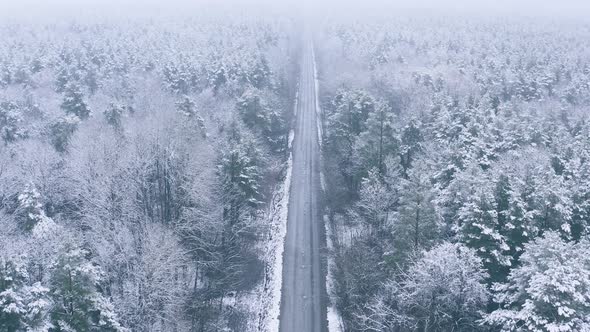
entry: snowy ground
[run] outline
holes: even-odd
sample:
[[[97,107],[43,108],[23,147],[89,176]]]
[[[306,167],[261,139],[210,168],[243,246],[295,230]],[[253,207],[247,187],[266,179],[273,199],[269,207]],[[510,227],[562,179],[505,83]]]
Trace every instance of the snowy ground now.
[[[269,207],[266,219],[269,226],[268,237],[259,242],[264,245],[260,248],[261,258],[265,265],[264,280],[252,291],[240,297],[236,306],[243,312],[247,312],[250,318],[246,331],[264,331],[273,332],[279,330],[279,322],[282,280],[284,242],[286,236],[289,196],[291,184],[292,164],[292,154],[291,151],[287,162],[284,180],[275,191]],[[289,150],[293,147],[294,133],[292,129],[289,134]],[[294,114],[296,117],[298,97],[297,93],[294,104]]]
[[[268,213],[269,230],[265,245],[261,250],[261,259],[265,265],[264,279],[260,283],[255,289],[239,298],[236,305],[239,310],[248,313],[249,319],[248,318],[249,326],[247,326],[246,331],[278,331],[279,327],[280,302],[281,296],[284,241],[286,234],[286,228],[290,186],[291,180],[292,159],[291,156],[287,162],[285,178],[274,194]]]
[[[334,285],[332,272],[333,270],[334,262],[331,254],[333,250],[332,235],[329,218],[324,214],[324,224],[326,231],[326,243],[328,250],[326,284],[326,288],[329,298],[327,312],[328,328],[329,332],[339,332],[343,331],[342,320],[337,310],[333,304],[333,295]],[[314,63],[315,95],[317,127],[318,127],[318,141],[321,149],[322,145],[323,130],[322,125],[322,113],[319,100],[319,81],[316,58],[314,49],[312,48]],[[323,170],[320,170],[321,187],[324,194],[326,189],[325,178]]]
[[[326,230],[326,241],[328,252],[326,284],[327,293],[330,298],[330,302],[327,309],[328,328],[329,332],[339,332],[343,331],[343,327],[342,320],[337,310],[333,304],[333,299],[334,281],[332,273],[334,265],[335,264],[331,254],[333,250],[332,235],[329,219],[327,215],[324,215],[324,223]]]

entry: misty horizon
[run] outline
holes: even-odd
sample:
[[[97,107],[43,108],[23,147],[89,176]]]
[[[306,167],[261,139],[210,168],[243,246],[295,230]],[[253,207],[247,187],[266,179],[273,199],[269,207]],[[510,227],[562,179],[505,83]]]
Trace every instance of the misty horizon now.
[[[363,1],[349,0],[322,0],[318,1],[304,0],[173,0],[164,2],[157,0],[121,0],[115,1],[85,0],[80,1],[70,0],[22,0],[18,1],[4,1],[0,3],[3,14],[13,18],[25,18],[30,15],[43,14],[48,19],[52,15],[101,14],[132,15],[137,13],[150,14],[182,14],[191,15],[184,10],[211,9],[221,10],[228,9],[246,10],[254,8],[261,10],[284,10],[294,12],[315,11],[318,16],[334,13],[362,14],[374,14],[392,10],[401,10],[412,14],[435,15],[457,15],[469,13],[482,15],[507,16],[525,16],[564,17],[588,18],[587,14],[590,10],[590,3],[583,0],[565,0],[561,1],[547,0],[482,0],[478,1],[460,0],[415,0],[410,2],[401,0],[367,0]],[[123,10],[114,14],[112,10]]]

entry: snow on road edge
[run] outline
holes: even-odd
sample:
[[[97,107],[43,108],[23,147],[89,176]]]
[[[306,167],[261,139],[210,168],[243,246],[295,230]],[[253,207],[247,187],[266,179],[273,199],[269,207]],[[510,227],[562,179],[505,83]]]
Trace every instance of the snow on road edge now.
[[[334,289],[333,275],[332,274],[334,262],[330,254],[333,250],[332,236],[327,215],[324,215],[324,223],[326,235],[326,243],[328,251],[326,282],[326,289],[330,301],[329,301],[327,309],[328,331],[331,332],[340,332],[344,331],[341,317],[334,305],[332,296]],[[312,54],[314,71],[315,89],[316,120],[318,131],[318,141],[321,150],[322,146],[323,131],[321,117],[322,119],[322,112],[319,100],[319,80],[315,53],[315,49],[312,43]],[[320,179],[322,191],[325,193],[326,187],[323,169],[320,169]]]
[[[239,307],[250,315],[251,319],[248,319],[248,327],[244,330],[254,332],[274,332],[279,330],[279,321],[282,285],[282,274],[284,243],[286,238],[289,196],[291,184],[292,164],[292,154],[291,152],[286,163],[286,173],[284,179],[273,194],[273,198],[268,211],[268,216],[266,219],[269,224],[269,235],[268,240],[262,247],[261,259],[266,265],[264,280],[252,291],[241,297]],[[293,144],[291,138],[289,144]],[[293,137],[292,132],[289,137]]]
[[[292,168],[292,152],[289,153],[289,157],[286,163],[286,173],[283,181],[274,193],[268,213],[268,220],[270,227],[269,231],[270,237],[263,249],[262,259],[268,267],[264,277],[266,279],[249,296],[245,297],[241,304],[247,307],[251,307],[249,311],[256,314],[255,326],[250,326],[249,331],[266,332],[274,332],[279,330],[280,305],[281,301],[284,244],[286,237],[288,213],[288,207],[290,195]],[[289,133],[288,142],[288,149],[291,151],[293,145],[294,135],[294,131],[292,128]],[[297,116],[298,98],[299,94],[298,87],[295,97],[293,115]],[[252,306],[256,307],[252,310]]]
[[[334,278],[332,273],[333,269],[335,263],[330,254],[333,250],[332,235],[331,229],[329,226],[329,219],[327,215],[324,215],[324,222],[326,233],[326,242],[329,255],[328,256],[327,265],[326,288],[330,299],[330,303],[327,309],[328,331],[331,332],[344,332],[343,323],[340,315],[336,308],[333,304],[332,297],[334,286]]]
[[[267,294],[269,298],[270,303],[267,309],[266,316],[266,322],[261,322],[260,331],[279,331],[279,325],[280,308],[282,284],[283,254],[287,228],[288,210],[291,183],[292,163],[292,152],[287,162],[287,169],[284,182],[282,186],[282,196],[279,204],[275,208],[277,212],[278,220],[272,220],[272,230],[275,235],[274,242],[269,245],[267,254],[271,265],[271,269],[269,277],[270,281],[270,285],[267,290]],[[265,315],[263,311],[261,314]]]
[[[315,94],[316,116],[317,131],[318,137],[318,142],[321,150],[323,142],[322,143],[323,133],[322,124],[321,119],[322,113],[319,101],[319,81],[315,53],[315,49],[312,43],[312,54],[313,66],[314,76]]]

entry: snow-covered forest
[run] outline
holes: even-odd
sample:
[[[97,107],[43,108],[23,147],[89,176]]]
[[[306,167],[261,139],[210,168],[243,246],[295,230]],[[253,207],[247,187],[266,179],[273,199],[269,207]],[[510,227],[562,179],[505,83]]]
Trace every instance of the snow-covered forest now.
[[[241,331],[250,314],[235,304],[237,295],[251,290],[266,276],[266,264],[259,255],[270,234],[265,214],[275,185],[283,178],[295,87],[295,57],[298,45],[294,22],[288,18],[234,13],[209,13],[170,18],[88,19],[56,20],[32,24],[0,23],[0,331],[219,331],[229,328]]]
[[[323,156],[327,186],[326,209],[334,245],[331,299],[341,314],[345,331],[589,331],[590,325],[590,125],[588,115],[590,107],[590,27],[588,22],[543,18],[399,16],[391,15],[377,19],[344,20],[337,18],[325,20],[317,37],[324,133]]]
[[[426,6],[419,10],[357,10],[355,5],[385,1],[224,0],[172,1],[46,0],[24,0],[19,15],[12,16],[0,0],[0,332],[381,332],[526,332],[590,332],[590,15],[559,16],[570,9],[555,3],[560,15],[524,15],[484,11],[454,12],[449,3],[467,4],[467,0],[445,0],[446,11],[426,10],[430,0],[414,0]],[[104,1],[106,11],[94,10]]]

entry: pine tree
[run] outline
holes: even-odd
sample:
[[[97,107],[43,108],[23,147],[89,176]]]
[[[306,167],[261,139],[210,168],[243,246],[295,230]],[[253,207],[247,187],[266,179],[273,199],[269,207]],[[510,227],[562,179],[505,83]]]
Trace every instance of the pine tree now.
[[[0,87],[4,87],[12,83],[12,71],[10,66],[6,64],[4,64],[0,69]]]
[[[184,95],[181,100],[176,103],[176,109],[182,114],[188,117],[192,117],[196,116],[197,112],[196,109],[196,105],[192,99],[188,96]]]
[[[236,104],[237,111],[241,116],[243,122],[256,133],[261,133],[268,142],[273,150],[279,152],[285,149],[286,142],[285,137],[287,130],[285,123],[280,112],[280,105],[271,98],[267,98],[268,96],[260,91],[255,89],[248,89],[241,95]]]
[[[124,330],[118,322],[112,306],[108,300],[98,291],[98,286],[102,276],[100,268],[86,260],[88,252],[70,245],[59,257],[50,277],[50,295],[53,301],[54,305],[51,311],[51,318],[55,332],[78,331],[120,331]]]
[[[208,136],[207,129],[205,123],[205,121],[202,116],[198,114],[195,102],[189,97],[185,95],[180,101],[176,103],[176,107],[179,113],[188,118],[189,121],[187,123],[192,127],[196,125],[200,133],[203,138],[207,138]]]
[[[590,220],[590,169],[585,161],[590,151],[586,152],[577,152],[578,156],[567,163],[568,174],[567,178],[568,182],[567,184],[571,189],[572,211],[571,222],[572,226],[571,233],[573,239],[577,240],[589,234],[590,230],[587,220]]]
[[[26,136],[22,129],[20,127],[23,120],[21,115],[22,111],[16,103],[12,102],[0,102],[0,137],[4,140],[5,144],[12,142],[18,139]]]
[[[502,228],[499,222],[493,191],[483,183],[475,183],[475,187],[471,188],[470,192],[459,212],[460,237],[462,242],[469,247],[474,249],[482,260],[489,274],[492,281],[499,281],[504,275],[511,264],[510,257],[506,255],[510,249],[505,238],[502,234]]]
[[[260,182],[261,178],[260,171],[261,166],[258,162],[260,157],[254,142],[249,141],[237,143],[235,142],[230,143],[231,148],[228,152],[224,153],[218,166],[218,173],[222,182],[223,190],[227,203],[224,209],[224,217],[230,225],[234,225],[239,222],[244,213],[250,213],[260,204],[262,196],[260,189]]]
[[[485,317],[485,322],[504,331],[586,331],[590,329],[590,260],[588,256],[590,249],[590,243],[587,238],[577,243],[564,241],[557,232],[546,232],[543,237],[538,238],[525,246],[525,251],[520,260],[520,265],[511,271],[507,282],[493,286],[494,300],[501,307]]]
[[[287,134],[289,129],[286,123],[277,107],[275,107],[269,111],[268,118],[268,123],[265,129],[264,133],[265,137],[268,141],[273,151],[278,152],[284,152],[287,148]]]
[[[22,66],[17,67],[13,74],[13,83],[18,84],[20,84],[24,86],[31,86],[33,83],[30,70],[24,65],[20,65]]]
[[[87,119],[91,112],[87,104],[84,100],[84,96],[78,84],[74,83],[67,83],[64,93],[64,99],[60,107],[69,115],[74,115],[83,120]]]
[[[54,222],[46,216],[42,203],[41,196],[36,187],[32,182],[29,182],[23,191],[18,197],[19,203],[19,207],[17,211],[19,226],[26,231],[32,231],[37,226],[41,224],[42,228],[45,224]]]
[[[417,120],[413,119],[403,128],[401,136],[400,159],[404,175],[407,175],[408,171],[412,167],[412,163],[416,157],[416,156],[421,150],[421,144],[424,139],[422,133],[420,129],[420,124]]]
[[[0,257],[0,329],[3,331],[17,331],[21,326],[21,316],[24,310],[22,300],[18,291],[26,279],[26,271],[25,266],[6,259],[4,257]]]
[[[114,103],[111,103],[107,109],[105,110],[103,114],[108,124],[112,126],[115,130],[120,130],[122,127],[122,120],[125,109],[126,108],[122,106]]]
[[[524,224],[527,225],[530,232],[529,236],[532,238],[537,236],[548,230],[561,231],[566,237],[571,235],[572,202],[567,184],[562,177],[556,175],[550,164],[548,156],[539,151],[526,151],[527,162],[517,174],[513,182],[519,185],[514,189],[518,193],[521,206],[517,208],[523,211],[515,211],[523,215]]]
[[[356,142],[360,134],[366,130],[366,122],[369,116],[375,110],[375,101],[372,96],[363,90],[347,91],[342,90],[338,93],[333,101],[333,108],[327,117],[327,137],[326,144],[331,153],[336,159],[336,163],[343,177],[349,192],[355,193],[357,191],[359,182],[362,177],[357,175],[354,169],[354,154]]]
[[[59,93],[63,93],[67,88],[68,84],[75,81],[79,79],[79,78],[76,72],[68,66],[65,65],[58,69],[56,74],[55,91]]]
[[[226,70],[223,65],[219,64],[218,63],[218,67],[214,69],[214,70],[211,74],[210,80],[210,84],[213,88],[213,91],[215,95],[218,93],[219,89],[220,89],[227,83],[228,79],[227,75]]]
[[[87,66],[89,67],[85,69],[83,76],[83,82],[86,86],[91,94],[95,94],[98,90],[100,87],[99,77],[98,75],[97,68],[93,66]]]
[[[244,92],[238,100],[236,105],[238,113],[240,114],[244,123],[253,130],[260,131],[264,130],[269,122],[267,108],[257,90],[249,89]]]
[[[73,115],[69,115],[59,119],[50,126],[50,138],[51,142],[55,149],[59,152],[66,152],[71,138],[75,132],[78,127],[80,120],[77,116]]]
[[[403,273],[401,281],[393,280],[387,282],[384,297],[393,297],[392,301],[376,301],[372,306],[372,315],[368,319],[378,324],[375,330],[382,330],[393,331],[398,329],[416,331],[472,331],[477,330],[478,322],[488,300],[488,293],[484,283],[487,276],[480,259],[473,250],[461,244],[453,244],[445,242],[423,253],[412,260],[411,264],[407,271]],[[394,305],[389,310],[382,305],[389,302]]]
[[[32,59],[29,65],[29,68],[32,74],[35,74],[41,72],[45,67],[45,65],[41,58],[37,57],[33,58],[35,59]]]
[[[399,147],[399,142],[394,127],[394,115],[391,108],[383,102],[376,104],[375,111],[370,114],[366,123],[366,130],[361,133],[355,145],[355,162],[361,170],[367,170],[375,168],[383,175],[385,171],[385,160],[387,156],[396,154]]]
[[[542,174],[538,177],[537,184],[538,201],[537,226],[541,232],[548,230],[554,230],[562,232],[566,236],[571,236],[571,223],[573,203],[571,199],[571,189],[562,177],[556,175],[552,169],[547,165],[541,170]]]
[[[369,226],[372,235],[377,237],[382,236],[385,231],[393,201],[391,193],[381,179],[378,170],[374,169],[368,172],[368,176],[362,180],[360,192],[359,196],[359,200],[356,204],[356,208],[363,219]]]
[[[429,175],[426,167],[423,163],[419,163],[408,172],[407,178],[402,178],[401,187],[399,191],[399,203],[398,214],[393,226],[396,248],[403,257],[418,250],[427,249],[435,242],[440,232],[440,220],[434,204],[435,193],[431,186]]]
[[[29,278],[26,270],[24,258],[20,257],[11,260],[0,257],[0,329],[3,331],[32,331],[47,332],[52,326],[49,320],[49,311],[52,304],[47,296],[49,291],[46,287],[43,287],[39,281],[30,286],[26,284]]]
[[[249,75],[248,81],[256,88],[261,89],[265,87],[270,85],[270,80],[271,72],[267,59],[266,61],[266,56],[262,55],[258,57],[253,69]]]
[[[523,245],[529,241],[530,237],[534,235],[532,228],[532,221],[526,211],[522,198],[515,189],[511,182],[516,181],[506,175],[501,173],[495,181],[494,196],[496,215],[497,213],[497,227],[499,227],[499,231],[505,242],[508,247],[506,254],[512,263],[504,265],[503,271],[496,270],[497,277],[496,281],[504,280],[508,273],[507,267],[516,265],[523,250]]]

